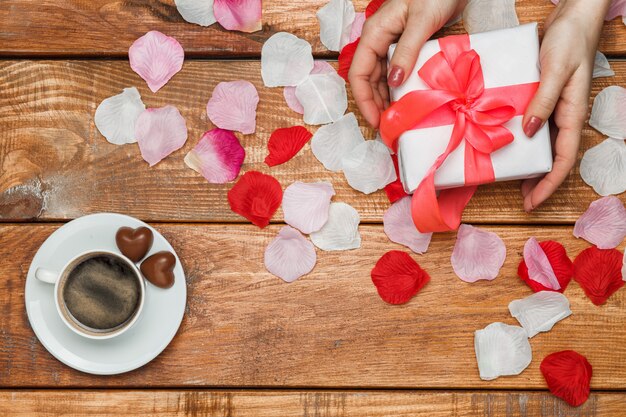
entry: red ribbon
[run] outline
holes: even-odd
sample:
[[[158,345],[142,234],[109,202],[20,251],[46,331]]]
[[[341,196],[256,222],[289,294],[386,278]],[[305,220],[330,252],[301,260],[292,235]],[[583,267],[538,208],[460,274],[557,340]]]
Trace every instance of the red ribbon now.
[[[480,57],[470,46],[469,35],[458,35],[439,39],[441,51],[428,60],[418,72],[419,76],[431,89],[410,92],[394,103],[383,113],[379,130],[384,141],[390,148],[397,150],[397,141],[401,134],[408,130],[454,124],[452,135],[446,149],[429,169],[412,196],[412,216],[417,229],[422,233],[456,230],[460,224],[462,212],[476,190],[478,184],[487,183],[495,181],[490,154],[512,142],[515,136],[502,125],[515,116],[523,114],[539,83],[523,84],[489,89],[485,89]],[[441,191],[437,197],[434,182],[435,172],[461,143],[465,138],[465,186]]]

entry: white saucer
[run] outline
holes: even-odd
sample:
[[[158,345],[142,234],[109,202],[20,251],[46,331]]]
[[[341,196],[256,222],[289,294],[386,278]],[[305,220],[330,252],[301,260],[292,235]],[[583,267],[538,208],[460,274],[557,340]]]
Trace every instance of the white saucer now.
[[[54,232],[41,246],[33,259],[28,272],[25,289],[26,310],[32,328],[41,343],[58,360],[71,367],[86,373],[106,375],[124,373],[140,367],[151,361],[164,350],[176,334],[182,320],[186,303],[186,280],[180,261],[173,248],[158,231],[141,221],[125,215],[109,213],[101,213],[85,216],[69,222]],[[176,260],[174,286],[168,289],[161,289],[147,282],[144,309],[138,321],[126,332],[120,336],[104,340],[92,340],[76,334],[65,325],[56,311],[53,294],[53,285],[40,282],[34,275],[37,268],[59,270],[72,258],[84,250],[101,249],[118,251],[115,241],[116,230],[123,226],[136,227],[145,226],[151,229],[154,235],[154,242],[149,254],[164,250],[174,253]]]

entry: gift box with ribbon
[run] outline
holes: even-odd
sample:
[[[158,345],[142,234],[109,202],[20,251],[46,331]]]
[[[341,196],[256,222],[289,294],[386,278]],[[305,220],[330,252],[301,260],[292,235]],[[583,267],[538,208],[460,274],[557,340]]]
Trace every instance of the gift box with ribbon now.
[[[552,169],[552,160],[550,134],[546,123],[531,140],[522,130],[522,117],[540,82],[538,27],[535,23],[511,28],[470,35],[451,36],[427,42],[421,50],[415,67],[402,86],[390,90],[392,103],[382,116],[380,130],[384,142],[398,154],[400,177],[406,191],[413,194],[412,213],[415,225],[422,232],[455,230],[460,223],[462,212],[479,184],[541,176]],[[389,49],[389,58],[393,55],[395,44]]]

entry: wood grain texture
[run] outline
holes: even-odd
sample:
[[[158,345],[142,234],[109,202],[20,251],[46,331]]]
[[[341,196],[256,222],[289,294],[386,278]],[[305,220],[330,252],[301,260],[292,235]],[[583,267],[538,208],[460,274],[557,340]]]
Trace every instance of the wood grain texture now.
[[[623,417],[626,393],[593,393],[584,405],[574,408],[547,392],[460,391],[456,392],[426,391],[210,391],[182,391],[176,390],[160,391],[132,391],[46,390],[42,391],[0,391],[0,414],[9,417],[38,417],[60,415],[68,417],[88,415],[98,417],[123,415],[129,417],[149,416],[248,417],[411,417],[418,416],[441,417],[555,417]]]
[[[369,274],[374,264],[387,250],[403,248],[389,242],[380,225],[361,225],[362,249],[340,252],[318,252],[318,262],[312,273],[289,285],[268,273],[263,266],[263,250],[282,226],[272,225],[263,230],[247,225],[189,225],[161,224],[156,226],[177,250],[188,277],[187,311],[180,330],[168,348],[151,363],[135,371],[112,377],[91,376],[70,369],[53,358],[40,344],[30,328],[24,308],[24,281],[30,262],[40,244],[59,225],[0,225],[0,269],[3,273],[0,282],[0,387],[284,387],[385,388],[545,389],[545,383],[538,369],[542,358],[553,352],[571,348],[586,356],[593,367],[593,389],[626,390],[626,289],[618,291],[601,307],[594,306],[574,281],[565,292],[571,303],[572,316],[557,324],[551,331],[532,337],[533,363],[520,375],[487,382],[479,379],[473,344],[473,332],[495,321],[516,324],[506,308],[511,300],[531,295],[529,288],[515,276],[523,245],[531,235],[540,240],[553,239],[563,243],[572,259],[589,244],[572,236],[572,228],[561,226],[526,227],[511,226],[486,228],[498,233],[507,245],[508,258],[497,280],[467,284],[455,277],[449,259],[455,238],[451,233],[435,235],[427,255],[414,257],[433,279],[408,305],[388,306],[378,296]]]
[[[274,129],[303,123],[301,116],[287,108],[281,88],[265,88],[260,79],[259,61],[191,61],[157,94],[151,93],[139,76],[130,70],[126,61],[2,61],[0,65],[0,157],[0,219],[7,221],[71,219],[87,213],[106,211],[122,212],[150,221],[197,221],[222,222],[243,221],[228,206],[226,195],[232,184],[212,185],[184,164],[183,157],[197,142],[203,132],[213,127],[205,112],[206,103],[218,82],[246,78],[256,85],[260,95],[256,134],[240,136],[247,153],[243,171],[260,170],[274,175],[284,188],[295,181],[331,181],[337,193],[336,200],[348,202],[356,208],[365,222],[380,222],[389,203],[383,190],[366,196],[349,187],[342,173],[328,172],[315,158],[308,145],[291,161],[270,169],[263,162],[267,152],[266,142]],[[93,116],[97,105],[105,98],[119,93],[124,87],[138,86],[147,107],[156,107],[171,103],[179,108],[189,127],[189,140],[185,146],[151,169],[142,159],[137,145],[116,146],[107,142],[94,127]],[[597,196],[582,180],[576,169],[549,201],[529,215],[523,211],[518,181],[482,186],[465,212],[464,221],[487,223],[573,223]],[[610,84],[626,85],[626,62],[612,61],[616,77],[596,79],[593,84],[593,96]],[[579,156],[587,149],[603,140],[602,135],[587,126]],[[374,133],[361,118],[360,122],[366,138],[374,138]],[[348,110],[359,113],[352,101]],[[273,220],[280,221],[283,213],[279,211]]]
[[[175,9],[174,0],[92,0],[88,1],[70,0],[61,2],[53,0],[4,0],[0,9],[0,55],[17,56],[126,56],[130,43],[149,30],[159,30],[178,39],[188,56],[259,56],[263,42],[273,34],[282,31],[290,32],[309,41],[312,45],[314,53],[319,56],[337,56],[322,45],[319,39],[319,25],[315,13],[325,4],[327,0],[301,0],[296,2],[280,0],[263,0],[263,31],[249,34],[223,30],[218,24],[205,28],[185,22]],[[600,49],[610,55],[626,54],[626,29],[619,18],[605,24]],[[542,23],[555,7],[547,0],[517,0],[517,12],[521,23],[537,21]],[[461,23],[440,31],[436,36],[465,33]],[[363,12],[369,0],[354,0],[355,9]]]

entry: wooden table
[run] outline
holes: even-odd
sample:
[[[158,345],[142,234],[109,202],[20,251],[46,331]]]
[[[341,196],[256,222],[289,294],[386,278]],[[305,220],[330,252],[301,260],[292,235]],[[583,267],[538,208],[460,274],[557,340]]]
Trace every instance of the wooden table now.
[[[262,43],[275,32],[287,31],[309,40],[317,57],[335,59],[321,44],[315,13],[326,0],[265,0],[262,32],[245,34],[184,23],[170,0],[38,0],[3,0],[0,6],[0,277],[0,415],[97,415],[298,416],[551,416],[626,416],[626,290],[619,291],[602,307],[593,306],[575,282],[566,290],[574,314],[551,331],[532,338],[533,362],[520,376],[480,381],[473,348],[473,331],[495,321],[515,324],[506,307],[511,300],[531,294],[515,274],[525,240],[531,236],[562,241],[572,259],[589,244],[572,236],[572,225],[597,195],[581,181],[577,167],[555,195],[531,215],[523,213],[518,182],[482,186],[466,212],[463,220],[497,232],[507,244],[508,258],[497,280],[468,285],[454,276],[449,259],[456,235],[452,233],[435,235],[427,255],[413,257],[432,275],[432,282],[408,305],[391,306],[381,302],[370,279],[370,270],[381,255],[390,249],[404,249],[390,242],[383,233],[382,216],[389,204],[383,191],[365,196],[350,189],[342,175],[326,171],[307,147],[291,161],[270,169],[263,163],[268,137],[275,128],[302,124],[301,117],[287,108],[281,89],[266,89],[261,82],[259,57]],[[177,248],[187,273],[188,296],[186,317],[171,345],[153,362],[131,373],[109,377],[86,375],[62,365],[43,348],[29,326],[24,307],[25,273],[39,245],[60,225],[79,216],[103,211],[126,213],[152,223]],[[263,250],[282,225],[282,211],[277,212],[273,224],[261,231],[230,211],[225,195],[232,185],[212,185],[184,165],[183,157],[212,125],[205,115],[205,105],[217,82],[244,78],[256,84],[260,97],[256,134],[240,137],[247,153],[243,170],[270,172],[285,187],[294,181],[331,180],[337,192],[335,200],[351,203],[361,215],[363,244],[360,250],[336,253],[318,252],[318,264],[311,274],[289,285],[269,274],[263,266]],[[141,158],[137,146],[111,146],[96,130],[92,116],[101,100],[136,85],[148,106],[177,105],[187,122],[190,137],[185,147],[151,169]],[[182,71],[155,95],[129,67],[126,53],[131,42],[152,28],[177,37],[188,56]],[[547,354],[569,348],[586,355],[593,366],[592,397],[576,410],[548,393],[538,365]],[[626,27],[618,20],[606,23],[600,47],[610,58],[617,76],[593,81],[593,96],[610,84],[626,85],[626,62],[614,59],[626,56]],[[553,7],[548,0],[518,0],[520,22],[543,21]],[[604,139],[597,131],[586,127],[580,154]],[[356,10],[364,10],[367,0],[356,0]],[[443,34],[463,32],[458,23]],[[360,118],[368,139],[375,135]]]

